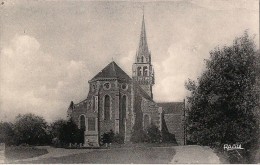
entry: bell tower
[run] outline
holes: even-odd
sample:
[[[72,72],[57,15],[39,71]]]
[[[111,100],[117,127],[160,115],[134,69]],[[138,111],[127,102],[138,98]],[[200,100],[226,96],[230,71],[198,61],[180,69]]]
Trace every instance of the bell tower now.
[[[132,69],[133,75],[132,73],[133,79],[133,80],[137,82],[146,93],[152,98],[153,98],[152,87],[154,84],[154,71],[151,62],[151,52],[149,51],[147,42],[145,25],[144,16],[143,14],[143,17],[141,31],[139,45],[138,49],[136,53],[135,63],[133,65]]]

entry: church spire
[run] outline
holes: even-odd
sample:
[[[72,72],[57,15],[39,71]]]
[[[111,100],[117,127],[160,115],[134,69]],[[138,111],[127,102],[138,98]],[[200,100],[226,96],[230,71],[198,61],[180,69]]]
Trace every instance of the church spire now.
[[[144,57],[149,59],[150,57],[148,46],[147,41],[146,32],[145,25],[144,12],[143,15],[142,24],[141,31],[139,45],[139,47],[137,55],[141,58],[143,55]]]
[[[136,59],[134,64],[133,65],[133,80],[137,82],[144,91],[152,98],[153,98],[152,86],[154,85],[154,74],[153,67],[151,63],[151,53],[148,48],[146,32],[145,25],[144,13],[143,15],[142,24],[140,38],[139,45],[138,49],[136,53]]]

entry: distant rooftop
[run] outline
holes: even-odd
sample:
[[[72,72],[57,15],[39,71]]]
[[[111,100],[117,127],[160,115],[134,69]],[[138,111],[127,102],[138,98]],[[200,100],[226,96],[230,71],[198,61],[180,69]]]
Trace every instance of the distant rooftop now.
[[[163,108],[165,114],[182,114],[184,110],[184,102],[160,102],[162,103],[157,103],[158,106]]]

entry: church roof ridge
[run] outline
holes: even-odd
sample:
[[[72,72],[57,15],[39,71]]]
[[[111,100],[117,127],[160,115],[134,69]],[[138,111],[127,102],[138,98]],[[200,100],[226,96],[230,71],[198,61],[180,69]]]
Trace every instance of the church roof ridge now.
[[[123,79],[128,81],[132,79],[116,64],[117,63],[113,61],[111,62],[97,74],[89,81],[92,81],[97,79],[108,78],[112,78]]]
[[[162,102],[158,102],[158,104],[181,104],[185,102],[182,101],[172,101],[166,102],[168,101],[164,101]]]
[[[185,107],[184,107],[185,105],[183,101],[181,103],[181,101],[179,102],[157,102],[157,105],[163,108],[165,114],[182,114],[183,112]]]

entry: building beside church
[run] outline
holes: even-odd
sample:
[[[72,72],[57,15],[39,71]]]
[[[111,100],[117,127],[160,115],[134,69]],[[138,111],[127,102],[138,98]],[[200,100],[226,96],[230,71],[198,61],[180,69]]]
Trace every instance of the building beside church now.
[[[72,101],[68,109],[68,114],[79,127],[85,130],[84,146],[98,146],[101,135],[111,130],[123,136],[125,142],[130,140],[131,134],[134,126],[145,130],[150,124],[154,124],[162,131],[163,119],[165,120],[167,128],[170,132],[176,135],[176,139],[179,144],[183,144],[183,131],[183,121],[184,103],[178,103],[177,107],[175,103],[156,103],[153,99],[153,92],[152,88],[155,82],[154,71],[151,58],[151,53],[148,47],[146,33],[145,22],[143,16],[139,45],[136,55],[135,61],[132,66],[132,78],[125,73],[114,61],[109,64],[89,81],[89,92],[86,99],[80,102],[75,104]]]

